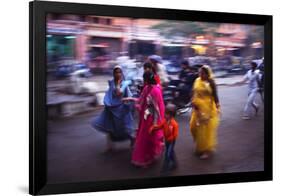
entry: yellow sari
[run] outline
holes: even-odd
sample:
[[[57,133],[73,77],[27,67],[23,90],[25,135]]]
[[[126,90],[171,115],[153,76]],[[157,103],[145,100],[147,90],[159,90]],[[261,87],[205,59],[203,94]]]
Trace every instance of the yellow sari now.
[[[212,94],[212,89],[209,83],[205,81],[203,81],[199,76],[195,81],[193,88],[193,92],[192,103],[198,110],[193,109],[191,116],[190,123],[190,130],[196,145],[196,153],[210,152],[214,151],[216,147],[217,143],[217,129],[219,122],[219,113],[215,103],[214,98]]]

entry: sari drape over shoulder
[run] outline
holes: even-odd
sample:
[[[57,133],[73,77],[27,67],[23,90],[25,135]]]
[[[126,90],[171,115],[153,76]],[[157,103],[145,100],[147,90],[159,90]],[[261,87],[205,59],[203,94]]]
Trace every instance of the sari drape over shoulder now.
[[[151,135],[149,132],[150,127],[154,124],[159,124],[163,120],[165,107],[161,91],[159,85],[145,85],[139,100],[139,126],[137,132],[135,143],[132,155],[132,164],[139,166],[146,166],[150,164],[162,155],[163,149],[163,130],[161,129],[154,131]]]
[[[103,112],[92,121],[92,126],[98,131],[108,134],[113,141],[121,141],[131,139],[134,131],[134,123],[132,111],[134,105],[122,103],[122,97],[131,97],[132,95],[128,86],[131,83],[128,81],[122,81],[120,87],[120,91],[122,92],[122,96],[118,96],[116,93],[116,86],[113,79],[109,83],[109,88],[105,95],[104,100],[104,108]]]
[[[196,145],[196,152],[201,153],[207,151],[211,152],[215,150],[217,143],[217,129],[219,122],[219,116],[218,112],[214,98],[211,86],[210,86],[209,82],[203,81],[200,77],[196,79],[193,88],[193,92],[192,103],[198,110],[193,109],[190,121],[190,130]]]

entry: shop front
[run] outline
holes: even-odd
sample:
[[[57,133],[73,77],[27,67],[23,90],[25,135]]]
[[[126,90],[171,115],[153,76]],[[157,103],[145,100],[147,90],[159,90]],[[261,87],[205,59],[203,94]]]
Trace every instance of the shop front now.
[[[62,24],[58,24],[54,23],[56,24],[48,24],[46,41],[47,47],[47,61],[48,71],[52,71],[53,70],[59,65],[66,60],[70,65],[73,60],[73,63],[78,62],[82,62],[83,60],[83,51],[85,47],[83,41],[84,37],[82,33],[82,30],[78,29],[77,26],[71,26]]]

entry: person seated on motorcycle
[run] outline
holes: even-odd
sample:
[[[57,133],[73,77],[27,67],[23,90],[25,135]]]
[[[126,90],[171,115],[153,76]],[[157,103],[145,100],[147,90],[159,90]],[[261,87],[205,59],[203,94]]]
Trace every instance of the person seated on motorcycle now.
[[[194,72],[190,66],[188,61],[187,60],[183,60],[181,63],[182,70],[181,71],[179,75],[179,98],[181,102],[185,103],[185,104],[189,102],[193,84],[196,78],[197,78],[197,74]]]

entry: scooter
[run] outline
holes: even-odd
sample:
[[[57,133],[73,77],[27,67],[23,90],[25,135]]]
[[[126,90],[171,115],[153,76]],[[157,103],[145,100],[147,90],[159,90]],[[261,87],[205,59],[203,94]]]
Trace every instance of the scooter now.
[[[189,75],[188,74],[189,80],[188,78],[189,82],[180,80],[181,79],[174,80],[170,80],[168,86],[163,89],[163,97],[166,104],[171,103],[175,105],[177,109],[177,114],[179,115],[183,114],[187,112],[191,112],[192,108],[191,99],[191,93],[193,84],[195,80],[198,76],[198,70],[200,66],[195,66],[193,67],[193,71],[194,72]]]
[[[179,115],[183,114],[192,110],[191,101],[191,87],[189,91],[184,93],[186,96],[181,95],[182,90],[185,84],[182,81],[178,80],[171,80],[168,86],[163,89],[163,96],[165,104],[167,104],[171,103],[175,105],[177,109],[177,115]]]

